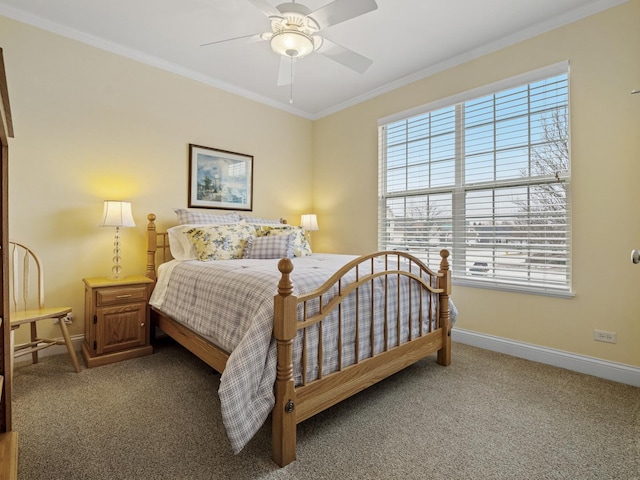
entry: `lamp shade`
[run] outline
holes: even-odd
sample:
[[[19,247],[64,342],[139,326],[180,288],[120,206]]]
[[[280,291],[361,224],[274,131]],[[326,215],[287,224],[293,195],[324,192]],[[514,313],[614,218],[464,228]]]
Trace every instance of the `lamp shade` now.
[[[131,204],[130,202],[122,201],[114,201],[106,200],[104,204],[103,220],[100,226],[109,227],[135,227],[135,222],[132,215]]]
[[[316,214],[303,214],[301,217],[301,224],[303,228],[307,231],[315,231],[319,230]]]

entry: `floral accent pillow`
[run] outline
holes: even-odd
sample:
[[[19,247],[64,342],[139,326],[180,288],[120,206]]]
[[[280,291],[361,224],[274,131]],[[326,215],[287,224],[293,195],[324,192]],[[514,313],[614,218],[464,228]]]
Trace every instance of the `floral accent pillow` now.
[[[203,261],[221,260],[238,259],[242,257],[245,246],[249,237],[256,234],[256,230],[254,226],[246,224],[228,224],[226,225],[214,225],[200,226],[189,229],[184,232],[187,237],[191,241],[195,248],[198,260]]]
[[[293,247],[293,255],[296,257],[312,255],[312,250],[304,230],[302,227],[283,224],[278,226],[272,225],[255,225],[256,231],[256,235],[260,237],[294,234]]]
[[[273,235],[260,237],[254,236],[249,237],[244,250],[243,258],[248,259],[268,259],[293,258],[293,241],[296,234],[292,233],[287,235]]]

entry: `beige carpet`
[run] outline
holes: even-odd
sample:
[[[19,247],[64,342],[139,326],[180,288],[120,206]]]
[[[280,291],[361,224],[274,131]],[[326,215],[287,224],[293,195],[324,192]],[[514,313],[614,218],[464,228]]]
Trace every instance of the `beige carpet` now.
[[[111,480],[122,479],[441,479],[640,479],[640,389],[455,343],[452,366],[440,367],[431,357],[298,426],[298,460],[281,470],[270,460],[270,426],[268,422],[238,456],[232,455],[221,421],[217,389],[220,376],[167,338],[158,344],[154,355],[74,373],[67,356],[48,357],[36,365],[19,365],[14,372],[14,427],[20,434],[19,479]]]

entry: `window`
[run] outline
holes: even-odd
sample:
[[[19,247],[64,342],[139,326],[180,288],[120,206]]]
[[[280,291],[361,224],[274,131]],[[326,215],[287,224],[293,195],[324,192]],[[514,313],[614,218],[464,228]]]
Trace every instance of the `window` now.
[[[568,296],[571,290],[569,114],[568,65],[563,63],[514,79],[379,121],[379,248],[385,250],[406,250],[430,264],[438,261],[440,248],[450,248],[453,279],[459,284]]]

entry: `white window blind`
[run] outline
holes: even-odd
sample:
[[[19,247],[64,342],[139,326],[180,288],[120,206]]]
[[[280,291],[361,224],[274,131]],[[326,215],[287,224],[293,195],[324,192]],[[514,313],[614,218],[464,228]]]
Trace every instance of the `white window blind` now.
[[[477,90],[450,104],[440,103],[435,107],[379,125],[379,248],[385,250],[406,250],[432,265],[438,261],[440,248],[450,248],[454,282],[458,283],[548,294],[566,295],[571,293],[571,234],[570,213],[569,100],[568,67],[564,64],[542,73],[531,74],[532,79],[519,78],[502,84],[499,90],[477,96]]]

